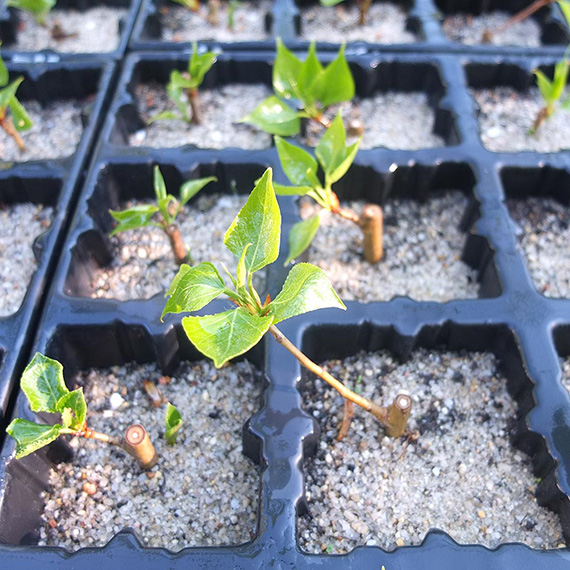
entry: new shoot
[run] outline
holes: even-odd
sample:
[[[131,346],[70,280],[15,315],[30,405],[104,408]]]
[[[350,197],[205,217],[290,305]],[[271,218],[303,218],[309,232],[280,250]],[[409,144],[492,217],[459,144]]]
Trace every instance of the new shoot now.
[[[187,71],[183,72],[176,70],[172,71],[166,89],[167,95],[177,107],[177,111],[164,111],[149,119],[148,124],[160,120],[180,120],[197,125],[202,123],[202,116],[198,88],[202,83],[206,74],[216,61],[216,54],[212,52],[198,54],[198,46],[194,42],[192,53],[188,62]]]
[[[365,204],[361,215],[340,206],[339,200],[331,186],[343,177],[350,167],[357,153],[361,139],[347,147],[345,130],[340,113],[335,118],[315,149],[316,159],[304,150],[276,136],[275,141],[283,170],[293,186],[275,185],[276,193],[282,195],[308,196],[315,200],[323,209],[316,215],[297,223],[292,227],[289,237],[289,252],[286,263],[299,257],[310,245],[320,225],[322,211],[327,210],[353,222],[361,228],[363,235],[363,251],[365,259],[370,263],[377,263],[383,257],[383,216],[381,207],[375,204]],[[324,184],[319,177],[319,166],[324,175]]]
[[[21,387],[28,400],[32,412],[46,412],[60,415],[60,422],[53,425],[41,424],[20,418],[14,419],[5,431],[16,440],[16,458],[20,459],[58,439],[62,434],[92,439],[120,447],[135,458],[142,468],[151,469],[158,460],[158,456],[145,429],[139,424],[132,425],[126,430],[124,438],[119,438],[95,431],[88,427],[86,421],[87,409],[82,387],[70,392],[64,381],[63,367],[60,363],[37,352],[26,368],[21,379]]]
[[[124,231],[146,227],[157,227],[164,231],[168,238],[177,264],[181,264],[187,262],[192,263],[191,257],[185,245],[176,219],[188,201],[212,181],[218,181],[214,176],[186,181],[180,188],[180,199],[178,200],[172,195],[167,193],[164,179],[158,166],[154,167],[154,191],[156,200],[154,204],[139,205],[120,211],[109,211],[118,224],[111,233],[110,237]]]
[[[250,123],[271,134],[282,136],[293,136],[299,134],[301,127],[300,119],[306,118],[316,121],[328,128],[331,124],[324,115],[325,110],[332,105],[351,100],[355,94],[355,84],[344,54],[345,50],[344,44],[340,49],[335,59],[324,68],[317,58],[315,44],[311,43],[307,56],[302,63],[285,45],[278,37],[277,42],[277,53],[272,74],[273,87],[275,94],[266,99],[241,121]]]
[[[19,133],[31,128],[33,124],[25,109],[16,97],[16,93],[20,85],[24,81],[22,76],[10,83],[8,70],[0,55],[0,127],[10,136],[14,139],[20,150],[25,150],[25,143]]]
[[[543,101],[543,105],[536,117],[530,130],[530,134],[534,134],[543,122],[547,119],[559,108],[565,110],[570,110],[570,97],[562,98],[567,82],[570,62],[568,58],[569,54],[567,49],[564,59],[554,65],[554,70],[553,79],[551,80],[539,69],[534,70],[539,90]]]
[[[285,337],[277,326],[282,321],[307,312],[327,307],[346,308],[334,290],[324,272],[319,268],[307,263],[293,265],[281,290],[273,300],[268,295],[263,302],[253,285],[253,275],[278,259],[281,228],[281,216],[272,182],[272,170],[267,169],[225,234],[224,243],[238,260],[235,276],[227,272],[232,285],[228,287],[213,264],[205,262],[193,267],[182,265],[167,293],[168,298],[162,316],[171,313],[188,313],[200,310],[221,294],[226,294],[237,307],[220,313],[201,316],[187,316],[182,319],[182,326],[189,339],[198,350],[214,361],[214,365],[219,368],[231,359],[248,351],[260,341],[268,332],[305,367],[336,389],[350,404],[354,403],[375,416],[385,428],[388,435],[398,437],[404,433],[411,408],[411,398],[400,393],[389,407],[384,407],[374,403],[351,390],[310,359]],[[342,425],[340,433],[346,433],[347,425]],[[345,414],[345,424],[350,421],[350,414]]]

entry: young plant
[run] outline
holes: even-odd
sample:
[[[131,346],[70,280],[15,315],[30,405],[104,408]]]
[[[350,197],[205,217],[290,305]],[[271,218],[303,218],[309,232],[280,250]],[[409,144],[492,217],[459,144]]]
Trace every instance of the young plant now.
[[[322,114],[331,105],[351,100],[355,93],[354,81],[344,54],[346,48],[342,45],[336,58],[324,68],[317,58],[315,44],[311,42],[306,59],[302,62],[290,51],[285,46],[278,37],[277,42],[277,53],[273,69],[273,86],[275,94],[266,99],[250,114],[242,119],[242,122],[248,122],[271,134],[282,136],[292,136],[300,133],[300,118],[310,118],[328,127],[330,123]],[[293,108],[284,101],[293,101],[300,109]]]
[[[235,276],[228,273],[233,287],[228,287],[213,264],[205,262],[193,267],[182,265],[167,293],[168,299],[162,314],[194,312],[200,310],[221,294],[226,294],[237,307],[214,315],[184,317],[181,322],[185,333],[198,350],[214,361],[214,365],[219,368],[229,360],[248,351],[268,332],[305,367],[336,389],[347,401],[357,404],[374,415],[386,428],[387,434],[397,438],[404,432],[411,408],[411,398],[401,393],[390,407],[382,407],[355,393],[311,360],[289,341],[277,327],[279,323],[294,316],[325,307],[346,308],[332,287],[324,272],[319,268],[307,263],[296,264],[289,273],[281,291],[272,301],[268,295],[263,303],[253,284],[253,274],[275,261],[279,254],[281,217],[272,182],[272,170],[267,169],[225,234],[224,244],[239,259]]]
[[[359,9],[359,25],[362,26],[366,24],[366,19],[369,11],[372,4],[372,0],[356,0],[356,3]],[[336,6],[345,0],[320,0],[320,4],[323,6],[330,7]]]
[[[30,129],[33,124],[31,120],[23,106],[16,97],[16,93],[18,88],[23,81],[23,77],[19,77],[11,83],[9,81],[9,74],[6,65],[0,55],[0,127],[10,136],[15,140],[20,150],[25,150],[25,145],[18,131],[24,131]]]
[[[538,87],[544,103],[543,107],[539,111],[530,130],[530,134],[534,134],[543,122],[555,112],[558,101],[561,109],[570,110],[570,96],[561,101],[567,81],[570,62],[568,59],[569,54],[567,49],[564,59],[558,62],[554,67],[554,73],[552,81],[539,69],[533,70],[536,77]]]
[[[62,435],[71,435],[100,441],[121,447],[136,459],[141,467],[149,469],[156,464],[158,457],[148,435],[142,426],[137,424],[129,426],[123,440],[91,429],[86,425],[86,415],[87,409],[82,387],[70,392],[64,381],[63,367],[60,363],[37,352],[26,368],[21,379],[21,387],[28,400],[32,412],[46,412],[60,415],[60,422],[53,425],[35,423],[21,418],[14,419],[5,431],[16,440],[16,459],[21,458],[49,444]]]
[[[55,5],[57,0],[6,0],[6,6],[16,8],[31,13],[36,20],[38,24],[44,26],[46,17]]]
[[[535,0],[532,4],[517,13],[510,18],[501,26],[494,31],[486,29],[483,33],[481,42],[486,43],[490,43],[493,37],[501,33],[502,33],[515,24],[525,20],[540,9],[550,4],[557,2],[567,21],[570,22],[570,0]]]
[[[187,71],[182,73],[177,70],[172,71],[166,89],[168,96],[175,104],[178,111],[164,111],[149,119],[149,124],[158,120],[181,120],[191,124],[201,124],[202,120],[201,108],[199,99],[198,88],[202,83],[206,74],[216,61],[216,54],[212,52],[198,54],[198,47],[194,42],[192,53],[189,59]]]
[[[180,188],[180,200],[167,193],[164,179],[158,166],[154,167],[154,191],[156,199],[156,204],[140,205],[121,211],[110,210],[110,214],[119,222],[110,235],[111,237],[120,232],[145,227],[157,227],[163,230],[169,239],[174,256],[179,265],[187,261],[192,262],[181,235],[176,219],[186,203],[209,183],[218,179],[214,176],[186,181]]]
[[[383,256],[382,233],[383,218],[380,206],[366,203],[360,216],[351,210],[341,207],[337,196],[331,186],[343,177],[350,167],[357,153],[361,139],[347,147],[345,129],[339,112],[315,149],[316,159],[303,149],[289,143],[276,135],[275,142],[283,170],[293,186],[275,185],[276,193],[282,195],[310,196],[324,209],[316,215],[297,223],[293,226],[289,235],[289,252],[286,263],[300,256],[310,245],[319,227],[322,211],[327,210],[357,224],[362,230],[364,238],[364,256],[369,263],[377,263]],[[319,166],[324,174],[324,183],[318,178]]]
[[[170,403],[168,403],[165,415],[165,438],[169,445],[174,445],[178,436],[178,432],[182,426],[183,422],[181,414],[177,408]]]

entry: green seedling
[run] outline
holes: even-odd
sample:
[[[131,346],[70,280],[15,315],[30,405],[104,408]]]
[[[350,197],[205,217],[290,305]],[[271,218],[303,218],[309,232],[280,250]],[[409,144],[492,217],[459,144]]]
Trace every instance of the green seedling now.
[[[536,77],[539,90],[543,100],[543,106],[539,111],[530,130],[531,135],[535,133],[542,123],[554,113],[558,106],[564,110],[570,110],[570,97],[562,98],[567,81],[570,62],[568,59],[568,50],[564,58],[554,66],[554,73],[552,81],[539,69],[533,70]]]
[[[206,74],[216,61],[216,54],[212,52],[198,54],[198,47],[194,42],[192,53],[189,59],[187,71],[182,73],[177,70],[172,71],[166,89],[167,94],[177,107],[177,111],[164,111],[151,118],[148,122],[150,124],[158,120],[181,120],[191,124],[201,124],[202,116],[198,88],[202,83]]]
[[[388,435],[399,436],[404,432],[411,407],[411,398],[400,394],[390,407],[382,407],[353,392],[306,356],[284,336],[277,326],[282,321],[307,312],[327,307],[346,309],[324,273],[320,268],[307,263],[296,264],[290,271],[281,290],[273,300],[268,295],[263,302],[253,285],[253,274],[276,261],[279,254],[281,216],[272,181],[272,170],[267,169],[225,234],[223,243],[239,259],[235,276],[226,271],[231,282],[230,288],[212,263],[205,262],[193,267],[182,265],[167,293],[168,299],[162,314],[195,312],[202,309],[221,294],[226,294],[237,307],[220,313],[201,316],[187,316],[182,319],[182,327],[189,339],[199,351],[214,361],[214,365],[219,368],[231,359],[248,351],[260,341],[268,332],[305,367],[336,389],[345,399],[360,406],[374,415],[386,428]]]
[[[22,76],[10,83],[8,70],[1,56],[0,57],[0,127],[10,136],[15,140],[20,150],[25,150],[25,143],[18,132],[27,130],[31,128],[33,124],[25,109],[16,97],[16,93],[23,80]]]
[[[378,205],[370,204],[365,205],[361,217],[351,210],[341,207],[337,195],[332,189],[332,185],[343,177],[350,167],[357,153],[361,139],[346,147],[346,134],[340,113],[332,121],[330,127],[323,136],[315,149],[316,159],[306,151],[276,136],[275,143],[283,170],[293,186],[275,185],[276,193],[282,195],[308,196],[315,200],[323,209],[317,214],[294,225],[289,235],[289,252],[286,263],[298,258],[310,245],[320,225],[322,211],[327,210],[353,222],[361,227],[364,237],[364,257],[371,263],[376,263],[382,258],[382,210]],[[319,177],[319,168],[324,174],[324,183]]]
[[[165,438],[169,445],[174,445],[176,441],[179,431],[183,424],[182,417],[178,409],[170,403],[168,403],[165,415]]]
[[[56,4],[56,0],[6,0],[6,6],[15,8],[31,13],[39,25],[45,25],[45,21],[47,16]]]
[[[306,59],[302,62],[290,51],[285,46],[281,40],[277,38],[277,53],[273,69],[273,86],[275,94],[266,99],[250,114],[242,119],[242,122],[248,122],[271,134],[282,136],[293,136],[300,132],[300,118],[308,118],[316,121],[327,127],[331,124],[322,113],[332,105],[351,100],[355,93],[354,81],[344,54],[345,46],[341,46],[338,55],[328,66],[324,67],[317,58],[315,44],[311,42]],[[286,101],[293,103],[299,107],[292,108]]]
[[[241,2],[238,0],[229,0],[228,5],[228,19],[227,26],[229,30],[234,30],[235,26],[235,13],[236,9],[240,6]]]
[[[214,176],[186,181],[180,188],[180,200],[167,193],[164,179],[158,166],[154,167],[154,191],[156,199],[156,204],[139,205],[122,211],[109,210],[114,219],[119,222],[110,235],[111,237],[120,232],[145,227],[157,227],[164,231],[169,239],[176,262],[180,264],[187,262],[193,263],[183,241],[176,219],[188,201],[212,181],[218,181]]]
[[[63,435],[69,435],[91,439],[118,446],[133,455],[142,468],[149,469],[156,463],[158,458],[146,431],[138,424],[129,426],[124,438],[118,438],[90,429],[86,422],[87,408],[82,388],[70,391],[64,382],[63,367],[60,363],[37,352],[26,368],[21,379],[21,388],[27,398],[32,411],[59,414],[60,422],[53,425],[41,424],[20,418],[14,419],[5,431],[16,440],[16,458],[19,459],[51,443]]]
[[[483,33],[481,41],[484,43],[490,43],[493,37],[502,33],[515,24],[524,21],[540,9],[550,4],[557,2],[567,22],[570,22],[570,0],[536,0],[531,4],[510,18],[501,26],[494,31],[486,29]]]
[[[366,24],[366,19],[369,11],[372,4],[372,0],[356,0],[356,3],[359,9],[359,25],[362,26]],[[320,0],[320,4],[323,6],[330,7],[336,6],[345,0]]]

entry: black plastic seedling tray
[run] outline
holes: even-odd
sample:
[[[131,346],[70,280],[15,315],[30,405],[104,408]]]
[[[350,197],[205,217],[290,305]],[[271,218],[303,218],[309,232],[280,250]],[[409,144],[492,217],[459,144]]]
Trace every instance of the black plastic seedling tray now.
[[[363,199],[383,204],[395,197],[428,201],[433,192],[458,189],[470,198],[461,220],[454,220],[464,233],[463,260],[478,272],[478,299],[422,302],[399,296],[385,302],[347,302],[348,311],[324,310],[283,322],[282,331],[317,361],[386,348],[404,361],[416,346],[495,353],[519,410],[511,443],[529,454],[536,476],[542,480],[537,489],[538,501],[559,513],[567,541],[570,536],[570,397],[560,381],[559,357],[570,355],[570,300],[546,298],[537,292],[517,243],[516,230],[504,201],[506,196],[551,195],[568,206],[570,153],[490,153],[480,144],[477,108],[466,87],[490,87],[507,84],[523,92],[533,84],[532,69],[539,65],[547,69],[557,60],[551,57],[486,57],[478,55],[375,53],[363,55],[347,50],[359,96],[366,97],[379,90],[423,91],[436,114],[435,129],[446,143],[440,148],[415,151],[380,148],[361,151],[344,181],[336,189],[342,199]],[[271,339],[245,356],[262,369],[268,380],[260,410],[243,426],[243,451],[261,466],[256,537],[249,543],[233,547],[187,548],[177,553],[143,547],[133,533],[121,532],[107,546],[68,553],[62,549],[26,547],[37,540],[42,490],[47,487],[51,462],[69,458],[69,449],[59,444],[19,462],[12,461],[13,441],[6,438],[1,453],[0,560],[9,569],[40,567],[118,569],[131,564],[141,568],[358,568],[390,570],[480,568],[557,570],[570,568],[569,549],[538,551],[522,545],[505,544],[493,550],[477,545],[459,545],[443,532],[431,530],[421,545],[387,551],[366,545],[341,556],[307,554],[298,546],[297,520],[306,509],[303,462],[314,454],[321,437],[315,420],[305,412],[301,402],[302,373],[297,362]],[[166,81],[172,68],[184,66],[188,53],[132,54],[126,61],[88,173],[43,312],[33,348],[63,361],[68,379],[78,370],[131,362],[157,362],[164,373],[170,373],[181,359],[199,359],[173,316],[160,323],[164,296],[126,302],[90,298],[88,283],[95,265],[108,263],[111,255],[107,235],[111,225],[107,210],[127,198],[151,196],[150,177],[154,163],[160,165],[169,187],[194,177],[215,174],[220,181],[204,192],[250,191],[252,181],[268,166],[274,167],[276,180],[285,183],[275,148],[254,151],[231,148],[222,150],[132,148],[126,145],[127,135],[142,127],[131,94],[138,81]],[[223,54],[207,79],[207,87],[238,81],[270,83],[272,52]],[[294,199],[280,199],[284,236],[299,218]],[[276,292],[287,274],[278,261],[268,275],[268,291]],[[21,394],[13,415],[31,416]],[[211,311],[226,307],[225,301],[215,301]],[[280,261],[287,254],[283,238]]]
[[[570,37],[570,33],[558,6],[547,6],[538,11],[533,17],[541,29],[541,46],[532,48],[509,45],[476,44],[468,45],[449,40],[445,35],[442,28],[443,19],[448,15],[459,13],[475,16],[489,11],[517,12],[530,4],[530,0],[448,0],[392,0],[394,4],[406,12],[406,30],[416,36],[416,41],[412,43],[383,44],[381,38],[377,44],[361,40],[347,42],[354,51],[366,52],[384,49],[391,51],[415,53],[428,52],[499,54],[505,55],[526,54],[563,54]],[[306,50],[309,42],[301,37],[302,20],[301,9],[308,6],[318,4],[318,0],[273,0],[265,19],[266,40],[229,42],[215,40],[204,36],[197,32],[196,39],[212,48],[225,51],[268,50],[274,49],[275,37],[280,37],[293,49]],[[171,42],[161,39],[164,25],[163,11],[172,7],[170,0],[142,0],[140,12],[134,27],[130,46],[132,50],[143,50],[152,51],[190,48],[190,42]],[[339,43],[318,42],[319,50],[338,50]]]
[[[53,207],[54,213],[50,228],[35,241],[34,251],[38,264],[20,308],[12,315],[0,319],[0,351],[2,355],[2,364],[0,368],[0,423],[2,427],[2,440],[7,423],[5,416],[13,390],[26,363],[30,343],[36,331],[43,295],[56,264],[64,239],[65,231],[76,200],[76,190],[90,151],[94,143],[96,131],[100,123],[102,109],[108,99],[110,83],[114,72],[114,64],[93,61],[85,63],[42,64],[31,68],[18,64],[9,64],[9,73],[26,77],[19,91],[20,100],[33,99],[45,104],[57,99],[91,99],[85,113],[83,134],[76,150],[70,157],[58,160],[41,160],[22,163],[12,163],[0,162],[0,201],[7,205],[22,202],[31,202]]]
[[[69,9],[84,11],[93,7],[104,6],[127,9],[127,14],[119,21],[119,41],[117,46],[114,50],[103,53],[77,53],[61,52],[56,49],[46,49],[39,51],[20,51],[15,46],[18,34],[26,32],[19,30],[19,21],[18,10],[6,7],[4,0],[0,0],[0,42],[2,42],[2,56],[6,59],[29,63],[56,62],[61,60],[80,59],[84,61],[88,59],[109,59],[113,60],[120,59],[124,56],[140,5],[140,0],[58,0],[57,8],[62,10]]]

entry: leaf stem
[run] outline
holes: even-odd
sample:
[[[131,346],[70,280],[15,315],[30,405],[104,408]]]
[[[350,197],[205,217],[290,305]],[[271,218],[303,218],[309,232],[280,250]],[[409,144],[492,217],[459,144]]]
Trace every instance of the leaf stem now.
[[[191,265],[192,262],[188,253],[178,226],[177,224],[173,223],[163,228],[170,241],[170,244],[177,264],[180,265],[188,261]]]
[[[355,393],[310,359],[293,344],[275,325],[271,325],[269,330],[277,342],[293,354],[300,364],[318,376],[339,392],[344,398],[374,415],[386,429],[386,433],[392,437],[399,437],[404,432],[411,409],[411,400],[408,395],[399,394],[389,408],[380,406]],[[394,412],[395,405],[398,409]]]
[[[202,124],[202,115],[200,102],[197,88],[187,88],[187,94],[192,113],[190,122],[193,124],[198,125]]]
[[[25,145],[23,140],[16,128],[15,128],[11,118],[5,115],[6,111],[4,111],[4,116],[0,120],[0,127],[5,131],[7,135],[11,136],[15,141],[21,151],[25,150]]]
[[[536,0],[525,9],[524,9],[515,14],[510,18],[501,26],[494,31],[489,30],[485,30],[483,34],[482,41],[485,43],[489,43],[494,35],[497,35],[503,32],[515,24],[526,19],[541,8],[555,1],[556,0]]]

